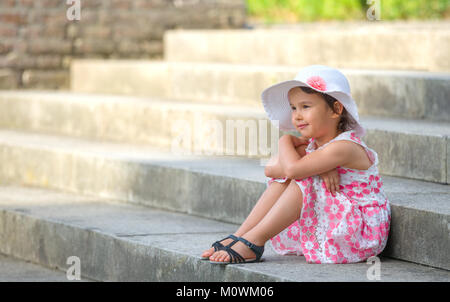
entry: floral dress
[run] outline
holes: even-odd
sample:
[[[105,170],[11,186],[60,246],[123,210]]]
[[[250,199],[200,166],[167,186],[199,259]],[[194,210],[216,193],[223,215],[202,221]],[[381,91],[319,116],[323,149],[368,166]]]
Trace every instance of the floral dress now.
[[[339,140],[350,140],[364,147],[372,163],[371,167],[366,170],[353,169],[337,166],[340,179],[340,191],[333,196],[326,188],[325,183],[320,176],[312,176],[302,179],[295,179],[303,194],[303,202],[300,218],[270,240],[273,248],[278,254],[285,255],[289,254],[304,255],[308,263],[351,263],[363,261],[372,256],[377,255],[384,249],[387,241],[390,224],[390,206],[382,187],[383,183],[378,172],[378,155],[355,135],[354,129],[342,133],[317,149],[322,149],[331,142]],[[314,139],[312,137],[306,150],[307,154],[316,150]],[[274,181],[285,182],[287,178],[270,178],[267,183],[267,187]]]

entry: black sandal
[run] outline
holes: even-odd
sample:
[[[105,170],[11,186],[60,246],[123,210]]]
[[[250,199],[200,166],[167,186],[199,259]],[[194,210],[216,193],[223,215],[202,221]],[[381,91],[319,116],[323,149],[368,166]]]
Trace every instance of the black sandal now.
[[[252,243],[241,237],[237,237],[233,242],[228,245],[223,247],[222,249],[226,251],[230,257],[230,261],[226,262],[222,261],[210,261],[210,263],[215,264],[229,264],[250,263],[263,261],[261,257],[264,251],[264,246],[257,246]],[[230,248],[238,241],[241,241],[255,253],[256,258],[246,259],[244,257],[234,250]]]
[[[215,242],[212,244],[212,248],[213,246],[215,250],[214,252],[219,251],[217,250],[222,250],[224,247],[222,243],[220,242],[225,240],[229,238],[230,238],[234,240],[238,240],[238,238],[232,234],[230,234],[230,235],[223,239]],[[209,260],[209,257],[203,257],[200,259],[205,260]]]

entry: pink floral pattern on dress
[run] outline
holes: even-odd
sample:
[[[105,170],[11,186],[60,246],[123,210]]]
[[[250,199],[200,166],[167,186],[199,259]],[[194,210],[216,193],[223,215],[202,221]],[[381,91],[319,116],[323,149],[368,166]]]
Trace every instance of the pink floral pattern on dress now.
[[[308,211],[310,212],[304,211],[304,213],[302,213],[302,218],[304,218],[300,220],[300,226],[302,233],[306,233],[309,231],[310,233],[314,233],[315,231],[315,225],[316,227],[318,221],[316,216],[315,215],[314,211]],[[312,203],[309,207],[310,208],[314,208],[310,206],[312,205]]]
[[[375,194],[379,193],[383,183],[380,178],[379,176],[370,175],[369,177],[369,181],[374,183],[371,188],[372,190],[372,192],[377,193]],[[376,186],[375,184],[376,182]]]
[[[367,183],[363,182],[353,181],[351,184],[343,186],[348,190],[347,194],[350,198],[354,196],[357,198],[363,198],[365,194],[366,195],[370,194],[371,190],[367,189],[368,185]]]
[[[357,136],[356,135],[354,132],[352,132],[350,138],[352,140],[359,143],[360,145],[361,143],[361,139]]]
[[[344,256],[340,249],[340,247],[338,243],[334,240],[332,239],[330,239],[325,242],[325,254],[328,258],[332,260],[332,262],[337,263],[338,261],[338,259],[340,259],[344,258]]]
[[[299,236],[300,230],[298,226],[298,222],[297,224],[293,224],[289,229],[287,233],[288,237],[295,241],[297,241],[299,239],[300,235]]]
[[[383,183],[377,168],[378,156],[374,150],[367,147],[355,133],[353,129],[340,134],[329,142],[319,148],[323,148],[334,140],[350,140],[363,146],[373,162],[372,166],[367,170],[358,170],[345,167],[337,167],[341,182],[339,186],[341,191],[334,196],[326,189],[325,182],[318,176],[313,176],[302,179],[294,179],[301,190],[303,198],[300,218],[270,240],[272,247],[277,253],[282,255],[293,254],[299,256],[303,255],[308,263],[351,263],[364,261],[371,256],[380,254],[387,242],[391,218],[390,206],[383,190]],[[314,139],[310,139],[306,152],[310,153],[316,151]],[[285,182],[288,178],[271,178],[268,182],[269,186],[273,181]]]
[[[305,254],[311,254],[312,259],[313,258],[316,258],[315,253],[316,255],[316,251],[319,247],[316,239],[314,235],[310,235],[309,237],[305,235],[303,235],[302,238],[301,245]]]
[[[333,198],[327,198],[326,200],[326,204],[327,204],[324,209],[327,214],[330,221],[334,220],[336,217],[338,220],[342,219],[342,213],[345,209],[343,205],[341,204],[337,198],[331,199]]]

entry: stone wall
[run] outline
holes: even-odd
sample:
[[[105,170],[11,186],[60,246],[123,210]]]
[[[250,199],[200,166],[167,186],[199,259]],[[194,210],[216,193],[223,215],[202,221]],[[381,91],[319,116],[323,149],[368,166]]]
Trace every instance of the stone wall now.
[[[67,10],[73,12],[77,0],[0,0],[0,89],[36,88],[45,89],[69,89],[69,71],[70,63],[73,58],[118,58],[161,59],[163,54],[163,34],[165,30],[177,28],[240,28],[245,27],[246,9],[244,0],[79,0],[80,20],[69,20]]]

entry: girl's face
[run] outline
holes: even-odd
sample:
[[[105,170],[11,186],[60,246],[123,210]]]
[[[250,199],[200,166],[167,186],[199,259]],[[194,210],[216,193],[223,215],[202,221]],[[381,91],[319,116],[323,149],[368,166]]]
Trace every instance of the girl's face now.
[[[339,114],[333,112],[333,110],[329,107],[324,99],[319,94],[308,94],[304,92],[299,88],[295,87],[288,92],[288,97],[292,112],[292,123],[301,134],[303,136],[309,138],[316,137],[329,136],[337,131],[337,124],[339,121]],[[342,112],[342,104],[335,102],[335,105],[338,112]]]

